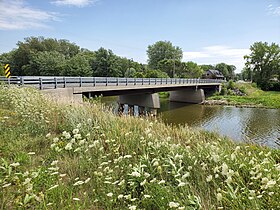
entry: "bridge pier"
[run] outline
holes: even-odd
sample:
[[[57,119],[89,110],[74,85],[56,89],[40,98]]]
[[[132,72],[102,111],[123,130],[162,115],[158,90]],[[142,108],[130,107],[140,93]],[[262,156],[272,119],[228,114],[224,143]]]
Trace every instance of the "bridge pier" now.
[[[158,93],[153,93],[155,94],[144,94],[126,95],[120,95],[118,100],[119,104],[138,105],[136,106],[142,107],[146,107],[155,110],[160,108],[160,102]]]
[[[204,91],[203,89],[186,89],[184,90],[170,91],[170,95],[169,100],[171,101],[178,102],[195,103],[200,103],[204,102],[205,98]]]

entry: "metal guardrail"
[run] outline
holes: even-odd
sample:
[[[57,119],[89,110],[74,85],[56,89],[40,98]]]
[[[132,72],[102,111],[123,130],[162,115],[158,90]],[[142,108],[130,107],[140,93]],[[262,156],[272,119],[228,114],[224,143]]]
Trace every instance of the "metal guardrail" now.
[[[109,77],[59,77],[40,76],[42,77],[34,76],[22,76],[16,77],[14,76],[9,79],[4,77],[0,77],[0,82],[3,82],[7,84],[30,85],[35,87],[41,90],[44,89],[51,89],[73,87],[84,87],[107,86],[120,86],[153,85],[164,85],[185,84],[192,84],[196,85],[208,83],[222,83],[224,80],[212,79],[199,79],[195,78],[191,79],[173,78],[131,78]]]

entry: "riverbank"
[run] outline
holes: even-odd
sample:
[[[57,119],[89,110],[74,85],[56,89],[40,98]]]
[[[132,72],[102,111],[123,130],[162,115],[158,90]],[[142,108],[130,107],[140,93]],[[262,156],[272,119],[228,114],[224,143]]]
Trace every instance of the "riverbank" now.
[[[218,95],[212,96],[207,98],[204,104],[209,105],[231,105],[239,107],[247,107],[268,108],[274,108],[279,109],[280,107],[280,92],[272,91],[263,91],[247,83],[236,83],[236,87],[239,89],[243,90],[245,94],[244,96],[228,95]]]
[[[280,207],[278,200],[280,193],[279,183],[280,179],[280,151],[249,144],[236,144],[213,133],[194,130],[184,126],[172,127],[151,119],[143,119],[131,117],[119,117],[114,115],[99,103],[70,104],[66,102],[57,104],[45,98],[36,90],[24,88],[13,88],[7,89],[1,86],[0,91],[0,165],[1,209],[21,208],[26,209],[160,209],[276,209]]]

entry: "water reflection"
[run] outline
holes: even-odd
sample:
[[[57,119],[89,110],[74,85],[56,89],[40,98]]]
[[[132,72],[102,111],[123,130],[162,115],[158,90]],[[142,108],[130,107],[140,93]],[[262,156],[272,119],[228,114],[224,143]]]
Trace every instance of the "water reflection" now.
[[[246,141],[250,140],[262,145],[265,145],[276,148],[280,148],[280,109],[270,109],[248,108],[239,108],[227,106],[206,106],[200,105],[170,102],[167,100],[161,100],[161,108],[158,112],[163,121],[168,124],[187,124],[188,126],[202,128],[209,131],[215,131],[221,134],[229,137],[236,141]],[[117,106],[116,97],[106,97],[101,100],[109,105]]]
[[[245,108],[241,108],[222,106],[208,106],[194,105],[171,102],[166,100],[161,103],[160,115],[165,122],[169,124],[186,124],[193,127],[199,127],[211,131],[215,131],[221,134],[229,137],[237,141],[246,141],[250,140],[262,145],[265,145],[276,148],[280,148],[280,109],[267,109]]]

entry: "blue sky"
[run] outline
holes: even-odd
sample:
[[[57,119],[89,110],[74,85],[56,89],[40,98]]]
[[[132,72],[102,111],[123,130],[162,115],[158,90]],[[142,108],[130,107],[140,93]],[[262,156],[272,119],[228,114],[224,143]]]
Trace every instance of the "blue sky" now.
[[[221,62],[236,65],[239,73],[244,64],[243,55],[250,53],[249,48],[255,41],[263,41],[280,43],[280,0],[0,0],[0,53],[7,52],[16,47],[16,43],[30,36],[41,36],[68,40],[84,48],[95,50],[101,47],[113,50],[115,54],[129,58],[146,64],[147,58],[146,51],[148,46],[160,40],[170,41],[176,46],[181,47],[184,53],[183,61],[192,61],[202,64],[215,64]]]

